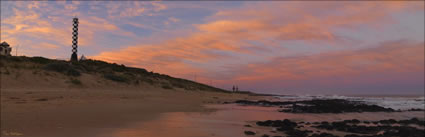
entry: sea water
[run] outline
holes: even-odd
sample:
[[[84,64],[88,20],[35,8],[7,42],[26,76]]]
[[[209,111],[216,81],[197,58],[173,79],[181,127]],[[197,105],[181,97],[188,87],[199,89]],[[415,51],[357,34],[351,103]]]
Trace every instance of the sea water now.
[[[343,99],[351,101],[359,101],[363,102],[367,104],[371,104],[393,109],[398,110],[420,109],[425,109],[425,100],[424,96],[352,96],[330,95],[286,95],[284,96],[276,96],[279,100],[284,101],[299,101],[303,100],[322,99]]]

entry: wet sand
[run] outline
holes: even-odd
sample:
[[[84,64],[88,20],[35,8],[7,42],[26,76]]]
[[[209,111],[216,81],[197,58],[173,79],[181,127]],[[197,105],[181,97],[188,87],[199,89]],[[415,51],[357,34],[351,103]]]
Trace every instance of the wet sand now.
[[[269,97],[250,96],[242,94],[233,94],[223,93],[157,89],[159,88],[130,89],[125,90],[113,89],[61,89],[39,90],[16,89],[14,90],[2,89],[1,104],[1,131],[2,137],[20,136],[25,137],[147,137],[163,136],[184,137],[246,137],[243,131],[252,131],[260,135],[267,134],[271,136],[283,134],[278,132],[274,133],[272,128],[255,126],[256,121],[289,119],[296,122],[317,122],[326,121],[330,122],[351,119],[373,121],[389,119],[401,120],[413,118],[424,119],[424,111],[406,112],[373,112],[330,114],[298,114],[277,112],[278,107],[243,106],[236,104],[223,104],[221,103],[242,99],[253,100],[264,99]],[[345,135],[338,132],[331,132],[336,135]],[[251,127],[244,126],[249,124]]]
[[[394,112],[390,113],[384,112],[345,113],[339,114],[298,114],[277,112],[275,107],[242,106],[234,104],[225,104],[221,105],[207,105],[207,108],[218,109],[218,111],[206,112],[179,112],[163,113],[158,119],[134,124],[132,126],[125,128],[115,128],[109,129],[98,135],[95,137],[107,137],[111,136],[118,137],[164,136],[185,137],[246,137],[243,131],[252,131],[257,133],[257,136],[265,134],[272,135],[270,136],[278,135],[282,136],[282,133],[275,133],[271,132],[273,129],[266,127],[259,127],[255,125],[255,121],[291,119],[296,122],[317,122],[326,121],[330,122],[351,119],[355,119],[373,121],[388,119],[394,119],[398,120],[409,119],[414,117],[424,119],[424,112]],[[344,135],[344,133],[338,132],[328,132],[338,135]],[[245,127],[245,125],[249,125],[253,127]]]

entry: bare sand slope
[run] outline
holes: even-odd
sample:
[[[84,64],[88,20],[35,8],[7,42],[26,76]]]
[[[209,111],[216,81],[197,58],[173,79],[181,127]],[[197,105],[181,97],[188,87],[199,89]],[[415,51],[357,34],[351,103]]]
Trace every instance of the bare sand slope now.
[[[248,99],[259,98],[243,94],[233,94],[218,92],[191,90],[187,90],[179,88],[167,89],[157,86],[144,83],[133,85],[102,79],[95,75],[83,74],[78,78],[82,83],[81,85],[70,82],[71,77],[58,73],[41,70],[21,69],[9,69],[7,74],[2,73],[1,78],[1,136],[10,136],[45,137],[53,136],[56,137],[76,137],[81,136],[87,137],[109,128],[124,127],[132,123],[151,120],[156,118],[159,114],[167,112],[198,112],[213,111],[215,110],[205,108],[201,105],[208,104],[221,103],[225,101],[230,101],[243,98]]]

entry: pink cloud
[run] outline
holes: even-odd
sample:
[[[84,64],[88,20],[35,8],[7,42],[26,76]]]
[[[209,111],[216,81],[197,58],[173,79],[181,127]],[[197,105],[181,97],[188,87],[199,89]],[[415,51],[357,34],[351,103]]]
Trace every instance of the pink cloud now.
[[[310,56],[290,57],[278,57],[270,61],[265,63],[249,64],[238,68],[239,75],[234,76],[233,80],[242,81],[256,81],[269,80],[273,79],[277,81],[305,80],[323,77],[353,77],[361,75],[366,75],[374,73],[383,73],[390,72],[395,74],[403,72],[420,72],[424,70],[424,53],[424,43],[410,43],[403,41],[399,41],[393,42],[384,43],[376,48],[365,49],[361,50],[324,53]]]
[[[216,54],[211,54],[207,51],[216,51],[229,52],[237,54],[251,54],[257,52],[246,48],[262,48],[255,45],[247,44],[245,40],[254,40],[265,46],[279,46],[277,44],[265,39],[284,40],[296,40],[309,41],[318,40],[330,42],[339,41],[341,36],[334,33],[332,29],[338,27],[345,27],[349,26],[354,30],[356,25],[367,25],[372,29],[382,23],[392,23],[389,19],[390,14],[418,6],[414,3],[402,2],[364,2],[360,3],[352,2],[322,3],[324,2],[308,4],[300,2],[279,2],[262,4],[249,4],[239,9],[220,11],[210,17],[206,23],[194,25],[199,30],[188,34],[188,36],[165,40],[158,44],[144,44],[136,45],[116,51],[103,52],[93,58],[148,68],[155,64],[161,67],[160,72],[176,76],[197,74],[204,75],[209,75],[210,71],[194,66],[187,62],[206,63],[222,60],[237,60],[237,58]],[[418,66],[412,65],[404,60],[416,62],[421,59],[415,51],[422,47],[408,48],[400,48],[399,44],[391,43],[397,46],[383,46],[375,50],[384,50],[385,54],[379,54],[380,51],[363,50],[359,51],[346,51],[339,53],[323,53],[319,55],[287,58],[276,57],[272,60],[264,60],[265,63],[252,64],[251,62],[244,62],[243,68],[228,68],[243,74],[239,75],[233,74],[229,79],[236,81],[257,81],[280,78],[289,79],[307,79],[314,77],[344,75],[355,75],[367,72],[375,72],[383,70],[402,71],[406,68],[418,70]],[[415,58],[403,53],[414,52]],[[216,80],[222,83],[226,83],[230,80]],[[399,51],[392,50],[388,47],[396,47]],[[402,56],[403,61],[393,56]],[[420,6],[414,10],[424,10]],[[204,78],[205,83],[211,78]],[[251,10],[253,5],[257,11]],[[402,66],[396,65],[398,63],[403,64]],[[274,11],[278,8],[280,12]],[[332,11],[338,13],[328,13]]]

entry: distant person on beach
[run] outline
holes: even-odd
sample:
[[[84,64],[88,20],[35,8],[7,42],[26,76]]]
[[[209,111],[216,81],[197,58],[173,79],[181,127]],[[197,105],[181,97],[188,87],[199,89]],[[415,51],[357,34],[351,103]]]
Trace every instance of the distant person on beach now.
[[[235,92],[235,86],[233,84],[232,92]]]

